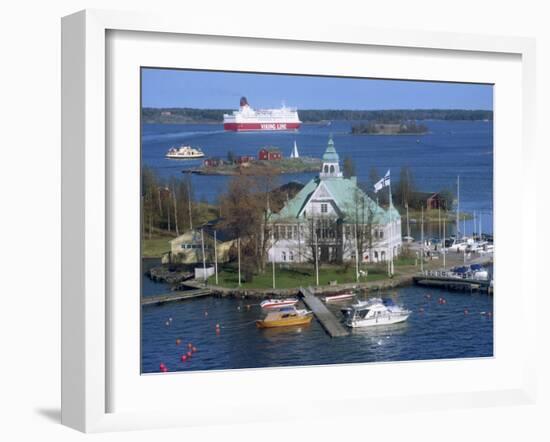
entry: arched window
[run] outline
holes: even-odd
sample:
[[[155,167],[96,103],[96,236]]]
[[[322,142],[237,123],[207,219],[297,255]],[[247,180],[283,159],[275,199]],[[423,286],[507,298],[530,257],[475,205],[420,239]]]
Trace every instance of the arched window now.
[[[335,169],[334,165],[331,165],[330,168],[330,172],[332,175],[335,171]]]
[[[282,251],[282,260],[285,261],[286,261],[286,252],[284,251]]]
[[[325,165],[324,168],[324,172],[327,173],[328,173],[329,169],[328,170],[328,165]]]

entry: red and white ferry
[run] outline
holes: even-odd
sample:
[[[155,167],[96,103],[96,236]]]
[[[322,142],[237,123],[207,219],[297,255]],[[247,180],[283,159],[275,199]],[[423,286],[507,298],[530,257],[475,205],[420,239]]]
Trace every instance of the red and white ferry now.
[[[278,109],[260,109],[256,110],[250,107],[245,96],[240,99],[240,109],[229,114],[224,114],[224,130],[231,131],[293,131],[299,129],[301,122],[296,108],[291,108],[284,106]]]
[[[264,301],[260,303],[261,308],[266,309],[277,309],[294,305],[298,302],[298,299],[294,298],[288,298],[284,299],[272,299],[264,300]]]

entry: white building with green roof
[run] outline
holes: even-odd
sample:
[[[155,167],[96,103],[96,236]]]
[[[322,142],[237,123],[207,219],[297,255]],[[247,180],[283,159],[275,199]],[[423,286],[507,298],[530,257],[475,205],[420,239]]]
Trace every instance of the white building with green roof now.
[[[401,216],[392,204],[386,209],[380,206],[358,187],[356,177],[344,178],[340,168],[339,156],[334,146],[334,142],[331,138],[322,159],[323,163],[319,175],[307,183],[295,197],[288,201],[278,213],[272,213],[269,219],[271,240],[271,245],[268,251],[268,259],[279,263],[308,262],[315,259],[315,249],[319,253],[318,258],[320,262],[339,262],[353,260],[358,256],[362,262],[379,262],[388,260],[399,255],[402,249],[401,228]]]

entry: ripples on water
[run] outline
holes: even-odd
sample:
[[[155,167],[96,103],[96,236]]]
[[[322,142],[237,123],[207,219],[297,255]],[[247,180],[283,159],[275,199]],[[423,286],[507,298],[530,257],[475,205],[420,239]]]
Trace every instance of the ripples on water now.
[[[330,338],[315,318],[309,326],[277,329],[257,329],[254,321],[263,315],[256,299],[241,300],[212,297],[162,305],[142,307],[142,369],[144,373],[159,372],[159,363],[164,362],[170,371],[269,367],[389,361],[421,360],[426,359],[486,357],[493,355],[493,318],[484,313],[493,311],[493,298],[486,295],[443,291],[412,286],[399,289],[391,294],[393,299],[414,311],[405,323],[390,326],[355,329],[348,337]],[[189,362],[181,362],[180,357],[186,350],[189,341],[199,349]],[[339,304],[329,306],[340,317]],[[438,297],[445,297],[447,304],[438,304]],[[221,325],[221,333],[216,333],[216,323]],[[176,346],[176,339],[181,339],[181,344]]]
[[[378,327],[354,330],[349,337],[331,339],[315,319],[308,327],[264,330],[257,329],[254,321],[262,316],[259,306],[245,307],[258,301],[214,298],[205,298],[157,306],[144,307],[142,311],[142,372],[158,372],[160,362],[165,363],[170,371],[268,367],[286,366],[493,356],[493,318],[480,313],[493,311],[493,297],[414,287],[399,288],[393,295],[413,312],[405,323],[386,327]],[[171,161],[164,158],[165,151],[174,144],[187,143],[203,148],[207,155],[225,157],[230,149],[236,154],[255,154],[262,145],[276,145],[289,153],[295,139],[301,154],[320,157],[324,151],[329,133],[333,132],[337,150],[342,158],[349,156],[356,160],[359,181],[368,181],[369,170],[374,166],[381,174],[390,167],[394,176],[403,165],[411,167],[420,190],[454,189],[457,174],[461,175],[461,209],[484,211],[483,232],[492,232],[493,129],[490,123],[427,121],[430,134],[421,137],[409,136],[352,136],[349,122],[334,122],[330,128],[306,124],[296,133],[259,133],[239,134],[223,132],[220,125],[143,125],[142,163],[155,169],[164,177],[181,176],[182,169],[200,165],[200,161]],[[192,175],[196,198],[214,201],[227,186],[228,177]],[[144,296],[166,292],[168,287],[143,279]],[[199,349],[190,361],[183,363],[179,360],[190,341]],[[282,175],[281,183],[293,180],[307,182],[314,174]],[[436,300],[442,295],[448,302],[440,306]],[[221,333],[216,335],[215,324],[221,324]],[[472,230],[471,222],[467,222],[467,232]],[[181,346],[176,346],[176,339],[182,339]],[[169,318],[173,318],[169,326],[164,325]],[[338,307],[331,307],[338,314]]]

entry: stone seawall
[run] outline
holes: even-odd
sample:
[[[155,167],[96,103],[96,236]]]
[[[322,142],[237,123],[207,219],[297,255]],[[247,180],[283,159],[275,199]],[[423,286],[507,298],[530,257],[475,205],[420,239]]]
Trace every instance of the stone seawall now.
[[[316,295],[345,292],[346,290],[373,291],[389,290],[400,286],[411,285],[413,281],[412,276],[402,276],[380,281],[374,281],[358,283],[350,283],[331,285],[317,286],[309,286]],[[225,297],[248,298],[257,298],[257,299],[295,296],[299,293],[299,288],[279,289],[252,289],[226,288],[213,285],[208,286],[214,295]]]

